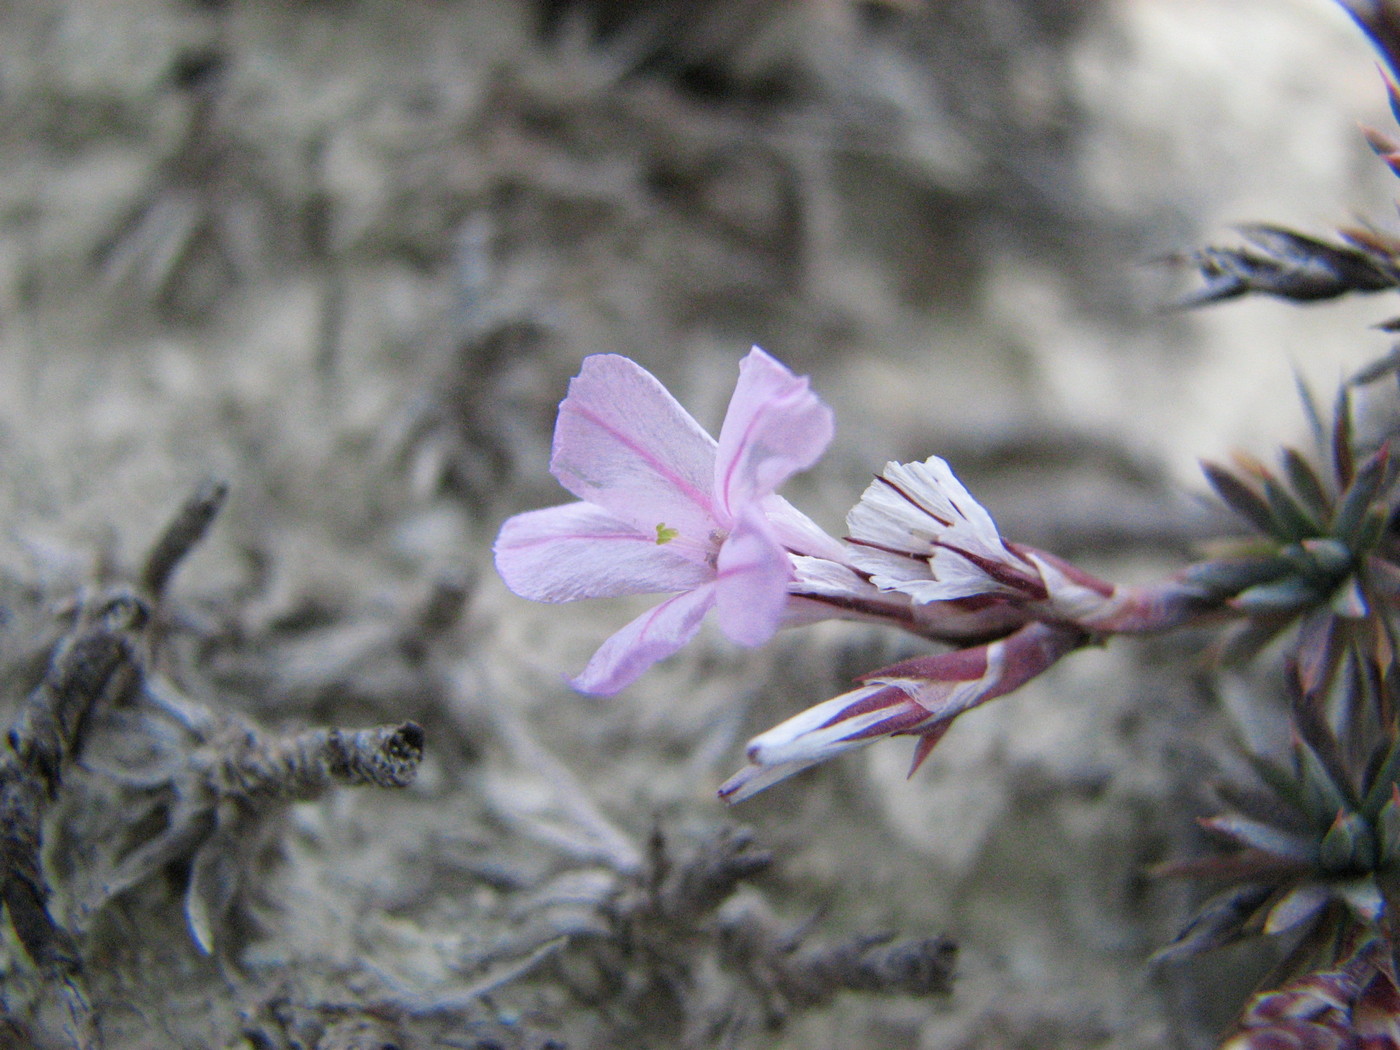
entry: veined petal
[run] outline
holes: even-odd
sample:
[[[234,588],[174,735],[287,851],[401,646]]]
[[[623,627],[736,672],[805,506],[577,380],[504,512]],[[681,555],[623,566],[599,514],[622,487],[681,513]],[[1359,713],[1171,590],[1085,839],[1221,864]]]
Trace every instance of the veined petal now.
[[[596,505],[644,534],[663,528],[673,533],[674,550],[687,550],[699,560],[714,548],[710,536],[717,527],[712,499],[716,443],[653,376],[630,359],[616,355],[594,355],[585,359],[558,411],[550,470],[563,486],[584,501]]]
[[[815,464],[831,441],[834,431],[834,413],[811,392],[807,377],[799,377],[756,346],[740,364],[740,375],[721,428],[713,484],[717,503],[731,521],[745,505],[770,494],[794,474]]]
[[[571,684],[578,691],[594,695],[611,695],[631,684],[653,664],[673,654],[696,635],[705,615],[714,603],[714,584],[708,584],[672,597],[635,619],[608,639],[596,652],[585,669]]]
[[[925,595],[937,593],[936,599],[922,596],[921,601],[938,600],[948,600],[982,594],[1000,593],[1013,594],[1019,593],[1016,588],[1006,586],[999,581],[982,566],[964,556],[960,552],[939,546],[932,553],[928,560],[933,586],[928,588],[915,588]],[[906,593],[914,593],[906,588]]]
[[[928,712],[913,702],[907,691],[898,684],[877,681],[814,706],[752,739],[746,749],[749,760],[760,765],[783,764],[798,761],[820,762],[881,736],[896,732],[906,732],[928,718]]]
[[[988,557],[1004,558],[1008,555],[992,518],[961,484],[945,461],[935,455],[922,463],[888,463],[881,475],[870,485],[847,519],[852,537],[881,547],[928,556],[935,543],[954,533],[965,548]]]
[[[975,649],[958,650],[904,662],[866,676],[858,688],[810,708],[752,739],[746,749],[750,766],[722,785],[719,795],[730,803],[742,800],[803,769],[886,736],[917,734],[922,737],[913,762],[916,769],[958,714],[1011,691],[1048,668],[1063,655],[1083,644],[1089,636],[1075,628],[1032,623],[1006,638]]]
[[[781,624],[788,601],[788,586],[794,575],[792,564],[786,551],[773,537],[759,507],[751,503],[740,515],[731,533],[720,548],[717,559],[716,598],[717,624],[727,637],[741,645],[758,646],[769,640]]]
[[[690,560],[655,530],[646,535],[595,506],[581,502],[518,514],[503,523],[494,548],[496,569],[513,593],[533,601],[560,602],[589,598],[689,590],[706,582],[713,575],[707,565]]]
[[[869,487],[847,517],[852,564],[870,575],[875,586],[899,591],[922,603],[998,593],[1027,597],[1044,596],[1044,586],[1030,566],[1007,548],[989,514],[976,502],[942,459],[932,456],[925,463],[889,464]]]
[[[796,773],[885,736],[913,731],[930,717],[899,688],[881,683],[864,686],[812,707],[754,738],[747,747],[749,765],[722,785],[718,795],[728,803],[737,803]]]

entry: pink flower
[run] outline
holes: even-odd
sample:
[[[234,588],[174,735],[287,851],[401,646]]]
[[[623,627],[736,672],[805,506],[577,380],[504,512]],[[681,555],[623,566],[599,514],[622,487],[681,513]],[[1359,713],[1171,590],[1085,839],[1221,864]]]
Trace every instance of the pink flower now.
[[[844,560],[843,547],[774,492],[790,476],[813,465],[832,439],[833,415],[800,378],[756,346],[745,359],[716,443],[651,374],[627,358],[610,354],[587,357],[559,407],[550,471],[580,502],[520,514],[505,521],[495,544],[496,568],[509,588],[521,597],[548,602],[660,592],[677,592],[607,640],[572,684],[583,693],[614,694],[690,640],[713,608],[720,631],[739,644],[755,647],[769,640],[787,615],[794,554]]]
[[[1073,626],[1032,623],[1002,639],[984,645],[911,660],[862,676],[860,687],[806,710],[751,740],[747,748],[748,766],[720,787],[719,796],[729,803],[739,802],[806,768],[890,735],[916,735],[920,738],[910,773],[918,767],[960,713],[1013,691],[1057,662],[1061,657],[1085,644],[1090,636]]]

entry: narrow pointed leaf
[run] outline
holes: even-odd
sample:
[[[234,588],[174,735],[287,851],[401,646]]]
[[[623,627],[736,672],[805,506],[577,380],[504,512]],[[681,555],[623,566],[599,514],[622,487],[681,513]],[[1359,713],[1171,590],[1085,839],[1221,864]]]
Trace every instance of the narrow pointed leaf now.
[[[1290,860],[1273,853],[1250,849],[1240,851],[1164,862],[1153,867],[1150,872],[1154,877],[1187,879],[1237,884],[1247,882],[1277,885],[1281,882],[1301,878],[1312,870],[1314,862]]]
[[[1295,752],[1300,769],[1300,779],[1304,797],[1304,806],[1319,831],[1330,828],[1338,813],[1344,813],[1351,809],[1351,802],[1335,782],[1311,748],[1300,742]]]
[[[1379,500],[1369,507],[1356,531],[1355,538],[1351,545],[1355,551],[1368,552],[1374,550],[1379,546],[1386,529],[1389,516],[1388,510],[1383,501]]]
[[[1317,604],[1327,596],[1311,581],[1296,575],[1275,582],[1250,588],[1236,596],[1230,603],[1238,610],[1252,614],[1275,614],[1295,612]]]
[[[1351,485],[1355,470],[1353,446],[1353,429],[1351,417],[1351,401],[1349,391],[1344,387],[1339,390],[1334,410],[1331,446],[1334,473],[1337,480],[1339,490],[1345,490]]]
[[[1363,878],[1338,884],[1334,889],[1335,895],[1345,902],[1358,917],[1366,922],[1373,923],[1379,919],[1385,908],[1383,896],[1374,878],[1369,876]]]
[[[1328,607],[1339,617],[1350,620],[1363,620],[1369,613],[1369,606],[1359,581],[1353,576],[1335,591]]]
[[[1322,452],[1328,448],[1327,427],[1315,395],[1300,372],[1295,369],[1294,374],[1295,387],[1303,407],[1306,418],[1317,449]]]
[[[1292,616],[1282,615],[1277,617],[1253,619],[1227,636],[1219,650],[1219,662],[1225,666],[1239,666],[1257,657],[1292,621]]]
[[[1230,889],[1208,901],[1171,943],[1153,955],[1153,963],[1181,960],[1210,951],[1241,939],[1244,928],[1254,914],[1270,897],[1268,886],[1249,885]]]
[[[1197,563],[1186,570],[1182,577],[1185,582],[1202,588],[1214,596],[1225,597],[1237,595],[1242,591],[1255,586],[1276,581],[1292,571],[1288,562],[1276,557],[1228,558]],[[1400,585],[1400,573],[1396,582]]]
[[[1307,883],[1288,892],[1271,908],[1263,925],[1263,933],[1272,935],[1292,930],[1315,918],[1327,904],[1331,896],[1329,889],[1324,885],[1317,883]]]
[[[1400,864],[1400,787],[1392,781],[1390,785],[1390,796],[1380,810],[1376,823],[1380,840],[1379,849],[1379,862],[1382,867],[1393,868]]]
[[[1347,543],[1355,550],[1358,545],[1355,541],[1364,519],[1380,492],[1387,470],[1389,458],[1388,448],[1384,447],[1370,457],[1358,468],[1340,500],[1330,530],[1333,536]]]
[[[1397,789],[1397,782],[1400,782],[1400,738],[1394,738],[1380,763],[1371,775],[1363,802],[1363,812],[1373,820],[1379,822],[1380,816],[1395,800]]]
[[[1238,844],[1288,859],[1302,861],[1312,861],[1316,852],[1312,843],[1308,838],[1236,814],[1227,814],[1199,820],[1201,826]]]
[[[1330,613],[1322,610],[1313,610],[1303,618],[1298,631],[1295,650],[1296,670],[1299,688],[1304,696],[1315,696],[1323,693],[1335,675],[1342,653],[1341,647],[1335,644],[1336,620]]]
[[[1304,839],[1312,839],[1314,835],[1312,827],[1301,815],[1295,802],[1271,787],[1267,781],[1263,784],[1246,784],[1234,778],[1210,784],[1212,794],[1222,809],[1274,827],[1282,831]],[[1266,762],[1273,773],[1286,779],[1289,785],[1297,787],[1291,775]]]
[[[1208,461],[1201,461],[1201,467],[1209,484],[1230,509],[1250,523],[1258,531],[1272,535],[1273,518],[1267,501],[1243,481],[1223,467]]]
[[[1307,555],[1315,572],[1323,576],[1335,578],[1348,572],[1354,567],[1355,561],[1351,547],[1342,541],[1329,537],[1315,537],[1302,540],[1299,546]]]
[[[1400,374],[1400,347],[1393,347],[1388,353],[1370,363],[1359,370],[1348,379],[1348,384],[1352,386],[1363,386],[1377,381],[1389,375]]]
[[[1318,861],[1323,870],[1334,873],[1368,871],[1374,866],[1376,854],[1374,835],[1368,823],[1356,813],[1339,814],[1339,816],[1318,845]]]
[[[1309,462],[1296,449],[1284,448],[1282,454],[1282,462],[1285,474],[1295,496],[1312,521],[1319,523],[1328,521],[1331,513],[1331,500],[1320,478]]]
[[[1318,535],[1321,531],[1320,523],[1314,520],[1283,486],[1271,477],[1264,479],[1264,495],[1268,505],[1273,526],[1269,534],[1295,543],[1305,538]]]
[[[1286,768],[1265,757],[1246,752],[1245,758],[1255,773],[1280,801],[1292,809],[1310,833],[1314,830],[1309,823],[1311,817],[1307,814],[1305,793],[1295,770]]]
[[[1306,695],[1295,699],[1292,712],[1294,726],[1298,739],[1295,755],[1299,763],[1300,777],[1306,788],[1313,779],[1317,782],[1317,798],[1323,801],[1322,808],[1312,812],[1330,825],[1339,811],[1349,812],[1359,807],[1360,800],[1355,795],[1359,787],[1346,762],[1341,744],[1329,724],[1319,697]]]

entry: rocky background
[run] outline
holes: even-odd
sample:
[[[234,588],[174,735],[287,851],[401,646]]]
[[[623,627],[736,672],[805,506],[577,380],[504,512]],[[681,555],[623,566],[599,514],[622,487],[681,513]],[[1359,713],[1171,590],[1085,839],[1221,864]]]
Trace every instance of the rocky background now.
[[[1391,225],[1395,184],[1356,129],[1393,124],[1365,39],[1328,0],[3,0],[0,20],[0,714],[22,729],[77,696],[36,790],[13,769],[7,815],[35,822],[35,842],[0,844],[12,888],[26,859],[39,861],[52,927],[15,913],[0,942],[0,1041],[15,1046],[370,1048],[834,1047],[927,1050],[1207,1047],[1269,962],[1267,946],[1181,967],[1148,964],[1184,919],[1192,891],[1149,878],[1152,864],[1192,849],[1200,783],[1227,753],[1246,685],[1210,676],[1198,657],[1208,635],[1130,643],[1079,654],[1020,693],[965,718],[912,780],[898,740],[813,771],[729,812],[713,796],[752,734],[844,688],[850,677],[919,650],[875,628],[821,624],[749,653],[710,633],[615,700],[584,700],[562,683],[633,606],[537,607],[507,594],[490,567],[490,544],[504,516],[567,498],[546,472],[554,409],[585,354],[623,352],[655,372],[706,425],[717,425],[743,353],[756,342],[812,380],[839,420],[832,453],[785,493],[831,531],[885,460],[944,455],[1012,536],[1126,582],[1170,572],[1218,526],[1193,465],[1244,446],[1262,457],[1301,430],[1294,371],[1322,390],[1385,350],[1390,303],[1363,300],[1300,309],[1262,300],[1186,314],[1162,309],[1190,287],[1179,257],[1251,220],[1325,234],[1361,215]],[[406,788],[379,761],[417,762]],[[81,660],[110,654],[95,685]]]

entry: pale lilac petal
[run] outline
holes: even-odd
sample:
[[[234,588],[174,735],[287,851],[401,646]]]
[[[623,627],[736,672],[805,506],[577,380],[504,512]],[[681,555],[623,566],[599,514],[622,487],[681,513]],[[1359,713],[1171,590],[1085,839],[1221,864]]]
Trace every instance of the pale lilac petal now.
[[[711,534],[716,528],[712,495],[716,443],[653,376],[628,358],[615,355],[596,355],[586,358],[558,412],[550,471],[573,495],[602,508],[642,533],[654,533],[658,526],[676,533],[673,550],[684,550],[699,560],[714,549]]]
[[[714,584],[708,584],[668,599],[634,620],[607,640],[596,652],[583,672],[570,683],[579,692],[595,695],[611,695],[631,684],[653,664],[673,654],[693,638],[698,631],[705,615],[714,603]]]
[[[849,547],[824,531],[811,519],[779,495],[769,495],[760,502],[775,539],[794,555],[810,556],[844,564],[849,564]]]
[[[884,595],[861,575],[846,565],[829,559],[798,555],[790,558],[795,573],[790,589],[794,594],[811,595],[831,598],[835,601],[849,601],[854,603],[882,602],[896,606],[908,607],[908,601],[899,595]]]
[[[787,553],[772,536],[759,508],[753,504],[742,513],[718,554],[716,588],[717,624],[727,637],[741,645],[758,646],[769,640],[781,624],[788,601],[788,585],[793,577],[793,569]]]
[[[815,464],[831,441],[834,431],[834,413],[810,391],[808,378],[797,376],[756,346],[740,364],[740,376],[721,429],[713,483],[718,505],[731,521],[746,504],[770,494],[794,474]]]
[[[659,543],[656,531],[644,535],[600,509],[582,502],[518,514],[503,523],[494,547],[496,570],[513,593],[533,601],[562,602],[580,599],[687,590],[706,582],[713,574],[707,565],[687,559],[669,542]]]

